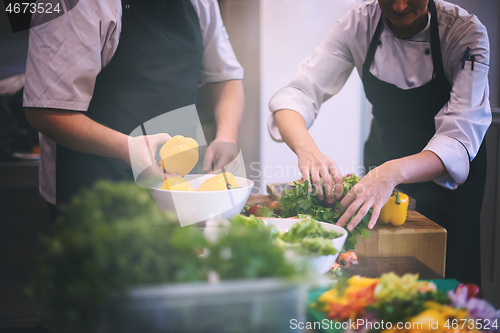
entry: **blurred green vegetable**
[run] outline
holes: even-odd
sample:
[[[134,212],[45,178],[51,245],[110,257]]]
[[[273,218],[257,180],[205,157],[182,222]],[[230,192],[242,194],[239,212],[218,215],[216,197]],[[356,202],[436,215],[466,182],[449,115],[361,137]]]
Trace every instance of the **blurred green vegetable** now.
[[[294,224],[288,232],[284,233],[281,237],[285,242],[291,243],[295,243],[300,242],[305,238],[326,238],[330,240],[343,236],[339,233],[334,231],[330,231],[323,227],[319,222],[312,218],[307,218]]]
[[[250,228],[260,229],[264,229],[266,227],[265,224],[262,219],[256,217],[252,215],[250,216],[244,216],[240,214],[238,214],[230,219],[231,224],[237,226],[244,226]]]
[[[327,239],[319,237],[315,237],[313,238],[305,238],[300,242],[303,248],[307,250],[311,253],[315,253],[319,255],[335,255],[338,251],[333,245],[332,239]]]
[[[285,242],[293,244],[300,243],[303,249],[307,252],[322,255],[332,255],[337,253],[339,249],[336,249],[333,245],[332,239],[333,239],[343,236],[339,233],[334,231],[329,231],[325,228],[317,221],[311,218],[307,218],[294,224],[289,231],[280,235],[279,238]]]
[[[173,216],[158,209],[148,191],[131,182],[115,183],[100,181],[93,188],[80,191],[67,206],[63,207],[54,226],[53,236],[42,239],[46,252],[38,259],[35,279],[28,291],[28,295],[43,302],[43,310],[39,315],[54,333],[76,333],[91,332],[98,317],[98,310],[107,300],[111,291],[120,291],[125,297],[127,288],[136,286],[179,282],[206,281],[209,271],[217,271],[222,279],[233,279],[277,276],[282,277],[297,274],[296,268],[285,261],[283,250],[274,247],[268,231],[259,232],[235,226],[215,244],[208,243],[200,230],[189,227],[181,228]],[[199,257],[199,251],[207,247],[210,252],[209,257]],[[229,252],[231,257],[223,256]]]
[[[253,278],[268,277],[288,277],[297,274],[297,270],[291,263],[287,262],[284,256],[284,249],[275,246],[270,237],[269,230],[265,229],[256,229],[239,226],[233,226],[227,232],[220,235],[217,243],[207,245],[208,251],[207,262],[209,267],[218,273],[221,279]]]
[[[274,239],[277,247],[285,249],[287,244],[300,244],[302,252],[319,254],[320,255],[331,255],[335,254],[339,251],[333,246],[332,239],[343,236],[339,233],[334,231],[329,231],[325,228],[317,221],[307,216],[303,220],[299,220],[291,227],[289,231],[280,234],[273,226],[267,228],[262,220],[253,216],[247,217],[238,215],[230,219],[231,225],[236,226],[243,226],[250,229],[263,230],[269,230],[270,237]]]

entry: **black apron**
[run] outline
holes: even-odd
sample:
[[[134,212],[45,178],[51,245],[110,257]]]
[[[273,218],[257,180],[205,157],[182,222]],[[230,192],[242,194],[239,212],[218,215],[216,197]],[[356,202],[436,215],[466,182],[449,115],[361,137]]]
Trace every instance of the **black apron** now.
[[[377,47],[385,47],[378,42],[384,25],[381,17],[369,47],[363,69],[363,84],[367,98],[373,106],[373,118],[369,137],[364,146],[364,165],[366,172],[386,161],[420,153],[435,133],[434,117],[450,99],[451,86],[445,75],[441,52],[436,8],[433,0],[429,0],[429,9],[431,16],[431,51],[434,70],[433,79],[422,86],[406,90],[378,79],[369,72]],[[417,202],[417,211],[444,227],[448,231],[447,246],[446,277],[455,278],[462,282],[470,282],[480,285],[481,280],[480,263],[480,245],[479,220],[484,190],[486,163],[486,151],[482,145],[477,155],[470,165],[470,172],[466,182],[455,190],[449,190],[431,182],[398,185],[398,189],[415,198]]]
[[[122,0],[122,28],[118,47],[111,61],[97,77],[93,96],[88,110],[85,115],[97,122],[122,133],[129,135],[133,130],[147,121],[166,112],[196,103],[196,90],[198,83],[203,51],[203,43],[198,16],[189,0]],[[122,160],[78,152],[57,144],[56,171],[56,204],[67,202],[81,187],[89,187],[100,179],[116,181],[125,180],[134,180],[131,168]]]

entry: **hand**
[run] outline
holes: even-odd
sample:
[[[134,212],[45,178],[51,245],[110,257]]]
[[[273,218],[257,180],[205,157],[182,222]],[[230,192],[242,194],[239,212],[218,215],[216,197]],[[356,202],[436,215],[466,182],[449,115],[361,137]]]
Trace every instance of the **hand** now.
[[[203,164],[203,172],[215,172],[220,169],[224,167],[225,171],[229,172],[234,169],[238,167],[237,163],[238,159],[239,150],[236,144],[231,142],[226,142],[215,140],[210,145],[207,149],[204,159]],[[232,164],[234,160],[235,165]]]
[[[314,187],[316,194],[320,200],[324,200],[326,193],[326,198],[329,204],[333,204],[335,199],[340,200],[343,190],[343,178],[334,161],[333,161],[324,155],[316,148],[305,148],[303,149],[297,149],[299,169],[302,174],[302,178],[304,181],[312,178],[312,182],[311,187]],[[325,191],[324,194],[320,178],[322,179]]]
[[[139,186],[147,188],[161,181],[165,178],[161,165],[155,158],[156,152],[159,145],[162,145],[170,139],[170,135],[163,133],[159,134],[135,137],[129,136],[128,141],[129,155],[129,159],[125,161],[132,167],[136,181]]]
[[[389,199],[395,187],[399,183],[394,179],[397,172],[397,167],[393,161],[389,161],[378,167],[372,170],[355,185],[340,203],[340,210],[345,212],[338,221],[336,225],[343,227],[352,216],[354,216],[347,227],[348,230],[353,230],[365,215],[368,213],[370,208],[374,208],[367,228],[372,229],[376,223],[382,208]]]

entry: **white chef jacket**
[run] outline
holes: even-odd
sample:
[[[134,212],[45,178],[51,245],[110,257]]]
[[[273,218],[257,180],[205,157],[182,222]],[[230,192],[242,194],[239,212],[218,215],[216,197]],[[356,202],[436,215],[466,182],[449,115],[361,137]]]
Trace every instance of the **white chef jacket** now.
[[[489,67],[489,43],[486,29],[477,18],[458,6],[444,1],[436,0],[440,39],[445,74],[452,87],[450,100],[435,116],[436,132],[424,149],[435,153],[443,162],[448,174],[434,181],[445,188],[455,189],[466,180],[469,172],[469,163],[476,155],[491,121],[491,109],[489,101],[488,71]],[[313,55],[301,63],[297,72],[289,85],[278,92],[270,101],[270,112],[286,109],[294,110],[303,116],[309,129],[318,113],[322,103],[340,91],[355,66],[361,78],[362,68],[373,35],[381,15],[381,10],[377,0],[369,0],[352,8],[336,23],[322,43],[316,47]],[[433,65],[430,50],[430,13],[427,26],[420,32],[408,39],[397,38],[385,24],[380,37],[381,44],[376,51],[370,70],[375,77],[404,89],[419,87],[430,81],[433,74]],[[268,121],[269,131],[274,140],[282,141],[273,114]],[[471,61],[465,61],[464,69],[461,69],[466,48],[470,47],[470,55],[475,55],[474,70]]]
[[[49,108],[83,111],[87,111],[92,96],[97,75],[111,60],[118,46],[121,29],[122,4],[120,0],[90,0],[78,2],[75,7],[56,19],[30,29],[29,45],[24,93],[24,107]],[[198,15],[204,47],[200,75],[199,85],[243,78],[243,69],[236,58],[221,18],[220,9],[216,0],[190,0]],[[40,192],[43,198],[49,202],[55,204],[56,192],[56,143],[40,133],[41,158],[40,163]]]

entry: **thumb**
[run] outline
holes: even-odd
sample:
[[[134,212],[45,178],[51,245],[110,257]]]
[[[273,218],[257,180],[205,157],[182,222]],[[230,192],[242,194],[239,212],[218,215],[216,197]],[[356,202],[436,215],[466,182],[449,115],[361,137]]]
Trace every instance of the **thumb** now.
[[[149,142],[152,147],[157,147],[158,145],[166,143],[167,141],[171,139],[171,137],[169,134],[165,133],[158,133],[160,134],[149,135],[148,138]]]

